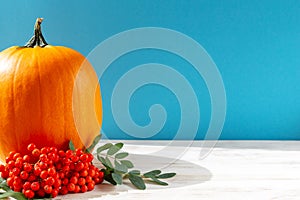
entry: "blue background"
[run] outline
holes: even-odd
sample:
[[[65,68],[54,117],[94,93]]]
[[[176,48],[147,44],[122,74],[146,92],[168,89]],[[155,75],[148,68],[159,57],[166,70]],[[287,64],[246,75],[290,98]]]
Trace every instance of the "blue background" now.
[[[253,0],[249,1],[231,0],[165,1],[154,0],[148,1],[135,0],[125,1],[64,1],[59,0],[39,1],[13,1],[1,1],[0,10],[0,50],[15,45],[23,45],[31,37],[34,20],[38,17],[44,17],[43,30],[46,40],[53,45],[63,45],[73,48],[87,56],[90,51],[102,41],[115,34],[129,29],[148,26],[169,28],[186,34],[202,45],[210,55],[218,67],[223,79],[226,90],[227,100],[227,115],[223,131],[220,139],[300,139],[300,48],[300,0]],[[115,124],[111,116],[109,101],[112,87],[120,74],[116,66],[131,66],[151,62],[163,63],[173,67],[185,76],[192,85],[200,85],[202,89],[195,92],[200,100],[201,116],[201,124],[196,138],[202,140],[209,124],[210,114],[210,103],[209,94],[201,76],[193,77],[193,69],[189,64],[179,57],[166,52],[155,50],[142,50],[137,52],[133,52],[115,61],[107,72],[107,76],[101,79],[104,107],[104,117],[103,128],[109,138],[134,139],[121,131]],[[133,95],[131,101],[130,109],[133,119],[140,125],[145,125],[150,122],[147,114],[149,106],[155,103],[162,103],[168,113],[168,119],[163,130],[151,139],[172,139],[179,125],[180,119],[180,108],[175,96],[168,89],[155,85],[147,85]]]

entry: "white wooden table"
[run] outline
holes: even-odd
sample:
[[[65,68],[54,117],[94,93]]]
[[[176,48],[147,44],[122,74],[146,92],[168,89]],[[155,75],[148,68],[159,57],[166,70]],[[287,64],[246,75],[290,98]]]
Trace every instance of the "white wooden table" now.
[[[203,141],[195,141],[191,147],[189,142],[179,141],[168,150],[164,150],[168,143],[167,141],[121,141],[125,144],[124,149],[132,154],[131,159],[136,164],[136,168],[145,171],[149,169],[161,168],[165,172],[176,172],[178,175],[171,179],[166,179],[170,186],[160,186],[148,184],[147,189],[143,191],[135,189],[128,184],[120,186],[114,186],[107,184],[98,185],[94,191],[89,192],[82,194],[69,195],[56,197],[56,199],[89,199],[98,200],[151,199],[176,199],[180,200],[201,199],[243,199],[241,200],[250,199],[300,199],[300,141],[219,141],[213,149],[211,153],[203,159],[199,159],[199,154]],[[180,155],[176,158],[168,158],[170,149]],[[157,155],[154,154],[160,149],[164,149]],[[105,144],[108,141],[100,141]],[[151,151],[154,155],[149,155]]]

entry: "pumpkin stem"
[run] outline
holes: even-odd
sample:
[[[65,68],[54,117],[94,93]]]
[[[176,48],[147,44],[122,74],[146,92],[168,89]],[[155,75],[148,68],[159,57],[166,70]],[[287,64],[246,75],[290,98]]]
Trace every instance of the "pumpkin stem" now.
[[[43,20],[43,18],[37,18],[36,23],[35,21],[34,32],[34,36],[26,43],[25,47],[36,47],[34,46],[44,47],[49,44],[45,41],[45,40],[42,34],[41,29],[41,24]]]

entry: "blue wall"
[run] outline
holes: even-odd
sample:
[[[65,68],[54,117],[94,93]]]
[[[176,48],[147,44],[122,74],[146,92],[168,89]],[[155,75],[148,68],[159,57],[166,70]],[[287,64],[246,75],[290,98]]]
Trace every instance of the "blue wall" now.
[[[0,8],[0,51],[12,45],[22,45],[31,37],[33,24],[37,17],[44,17],[43,32],[47,41],[53,45],[62,45],[71,47],[86,55],[101,42],[109,37],[126,30],[141,27],[162,27],[178,31],[192,38],[204,47],[216,64],[223,79],[227,98],[227,114],[221,139],[300,139],[300,25],[300,2],[296,0],[255,0],[243,1],[235,0],[161,1],[157,0],[147,1],[134,0],[126,1],[69,1],[65,0],[27,1],[14,1],[1,1]],[[110,103],[110,97],[114,83],[122,75],[119,73],[128,71],[131,67],[145,63],[154,62],[165,64],[177,70],[189,80],[192,86],[201,88],[195,91],[199,100],[201,116],[201,121],[196,139],[203,139],[210,121],[211,104],[209,93],[201,76],[195,76],[195,72],[189,63],[177,56],[170,53],[152,49],[144,50],[129,53],[113,62],[105,76],[101,77],[102,90],[104,101],[104,119],[103,128],[108,138],[134,138],[123,132],[115,123],[111,114]],[[133,120],[141,126],[149,124],[148,109],[152,104],[159,103],[165,106],[168,117],[164,128],[150,139],[169,139],[173,138],[181,120],[180,107],[176,98],[168,89],[155,84],[148,84],[136,91],[130,101],[130,110]]]

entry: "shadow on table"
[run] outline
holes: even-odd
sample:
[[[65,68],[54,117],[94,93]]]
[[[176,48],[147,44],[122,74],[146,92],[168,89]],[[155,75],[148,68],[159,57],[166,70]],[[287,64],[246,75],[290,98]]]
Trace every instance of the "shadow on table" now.
[[[170,158],[156,156],[131,154],[129,159],[135,164],[135,169],[140,169],[143,173],[155,169],[159,169],[161,168],[157,166],[169,166],[160,170],[164,173],[171,172],[175,172],[178,174],[176,176],[170,179],[163,179],[170,184],[167,186],[161,186],[154,184],[150,182],[146,182],[147,190],[165,189],[176,188],[184,187],[203,183],[210,180],[212,176],[211,172],[207,169],[203,167],[187,161],[177,159],[179,160],[174,161],[174,159]],[[101,197],[118,195],[122,193],[125,193],[131,190],[139,190],[132,186],[129,180],[124,180],[123,185],[115,186],[105,182],[102,184],[96,186],[95,190],[87,193],[79,194],[68,194],[61,199],[67,200],[76,199],[76,200],[87,199],[101,199]],[[97,166],[101,164],[98,162],[93,163]],[[55,199],[60,200],[60,196]]]
[[[145,155],[131,154],[129,159],[134,162],[137,169],[141,169],[141,171],[146,172],[155,169],[160,169],[158,166],[167,166],[162,169],[162,173],[172,172],[176,172],[177,175],[171,179],[166,179],[164,180],[170,184],[165,188],[172,188],[183,187],[191,185],[199,184],[210,180],[213,174],[207,169],[199,165],[183,160],[177,159],[176,161],[172,158],[162,157],[149,155]],[[148,189],[161,189],[165,186],[159,186],[152,184]]]

